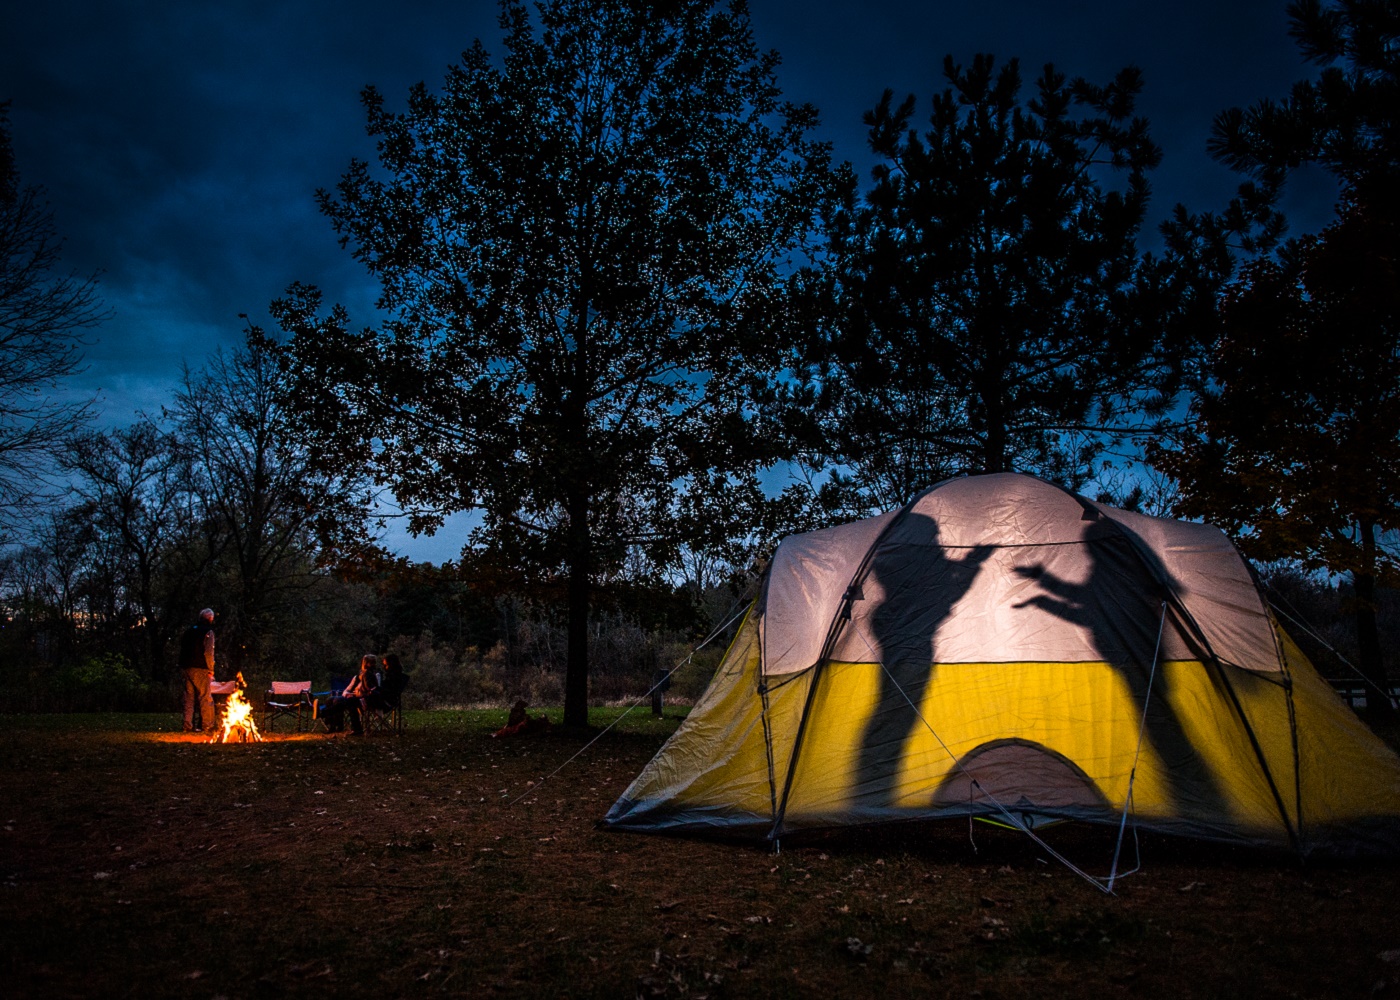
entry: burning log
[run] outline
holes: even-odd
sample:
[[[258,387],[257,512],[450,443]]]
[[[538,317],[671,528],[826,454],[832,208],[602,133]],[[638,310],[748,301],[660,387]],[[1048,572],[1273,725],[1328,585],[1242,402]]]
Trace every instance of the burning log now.
[[[244,699],[242,690],[236,688],[228,697],[225,707],[222,727],[211,736],[209,742],[227,743],[235,739],[239,742],[263,742],[253,718],[253,707]]]

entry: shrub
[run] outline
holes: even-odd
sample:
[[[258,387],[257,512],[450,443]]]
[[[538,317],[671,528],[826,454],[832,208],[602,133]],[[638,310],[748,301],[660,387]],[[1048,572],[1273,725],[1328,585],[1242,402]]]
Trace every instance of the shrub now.
[[[505,698],[505,690],[483,667],[478,651],[472,646],[459,654],[446,645],[437,645],[431,632],[425,632],[415,637],[399,636],[390,642],[389,651],[398,655],[411,679],[404,698],[417,707],[441,707],[483,704],[500,704]]]
[[[100,710],[129,710],[145,708],[158,696],[164,700],[164,691],[158,692],[141,678],[124,656],[114,653],[93,654],[58,673],[54,679],[54,692],[60,702],[71,710],[87,711]]]

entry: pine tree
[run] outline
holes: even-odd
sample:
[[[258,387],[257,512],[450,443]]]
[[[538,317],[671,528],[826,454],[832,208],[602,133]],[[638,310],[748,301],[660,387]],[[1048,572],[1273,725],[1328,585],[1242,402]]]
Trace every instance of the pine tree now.
[[[1029,100],[1023,98],[1019,65],[979,54],[969,68],[944,59],[947,88],[934,96],[926,128],[914,127],[915,97],[896,105],[889,90],[866,117],[870,147],[881,159],[864,194],[850,183],[843,206],[832,218],[831,267],[812,282],[827,301],[826,319],[806,347],[807,395],[795,397],[821,414],[830,454],[898,502],[946,474],[1019,469],[1074,481],[1128,406],[1160,403],[1171,387],[1165,380],[1161,311],[1166,302],[1161,275],[1135,246],[1150,194],[1146,175],[1161,159],[1144,120],[1134,114],[1141,74],[1129,67],[1101,87],[1045,67]]]

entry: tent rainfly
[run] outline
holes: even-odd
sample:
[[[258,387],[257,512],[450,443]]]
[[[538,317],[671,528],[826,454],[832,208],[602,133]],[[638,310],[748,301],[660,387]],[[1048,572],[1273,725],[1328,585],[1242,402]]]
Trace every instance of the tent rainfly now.
[[[777,839],[794,831],[916,819],[1009,815],[1028,827],[1059,819],[1118,825],[1125,816],[1140,829],[1331,856],[1400,855],[1400,760],[1355,717],[1273,619],[1247,566],[1226,536],[1213,526],[1148,517],[1107,507],[1025,474],[999,474],[945,480],[894,513],[784,539],[773,557],[764,586],[706,691],[687,719],[614,805],[603,822],[614,828],[648,831],[709,831]]]

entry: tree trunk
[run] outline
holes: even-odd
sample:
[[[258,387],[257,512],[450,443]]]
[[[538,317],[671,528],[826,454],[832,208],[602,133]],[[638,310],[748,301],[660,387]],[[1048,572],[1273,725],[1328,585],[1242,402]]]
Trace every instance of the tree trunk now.
[[[1008,453],[1010,449],[1008,426],[1008,411],[1006,393],[1000,370],[989,359],[988,366],[990,370],[982,372],[977,391],[982,401],[985,420],[985,433],[982,452],[982,468],[973,471],[985,474],[1008,472]]]
[[[156,600],[154,596],[154,572],[144,554],[140,552],[138,560],[139,588],[139,602],[142,618],[142,633],[147,674],[154,682],[164,684],[168,678],[163,656],[165,643],[161,630],[157,625]]]
[[[1367,695],[1368,715],[1394,722],[1399,715],[1389,701],[1390,682],[1383,660],[1376,615],[1374,568],[1377,549],[1374,524],[1364,522],[1360,527],[1364,568],[1352,572],[1355,607],[1354,613],[1359,657],[1359,667],[1363,674],[1386,692],[1387,696],[1368,688]]]
[[[144,619],[143,629],[145,642],[145,655],[148,661],[149,675],[154,682],[162,684],[168,680],[168,674],[164,660],[165,641],[160,629],[157,627],[154,609],[143,609]]]
[[[588,720],[588,615],[590,599],[591,549],[588,533],[588,505],[586,500],[577,500],[570,505],[568,577],[568,628],[563,725],[571,727],[586,727]]]
[[[1006,458],[1007,444],[1007,435],[999,413],[993,422],[989,420],[983,472],[988,474],[1008,471]]]
[[[1007,457],[1009,449],[1009,437],[1007,427],[1007,414],[1001,389],[997,385],[986,397],[986,435],[982,473],[988,474],[1009,471]]]

